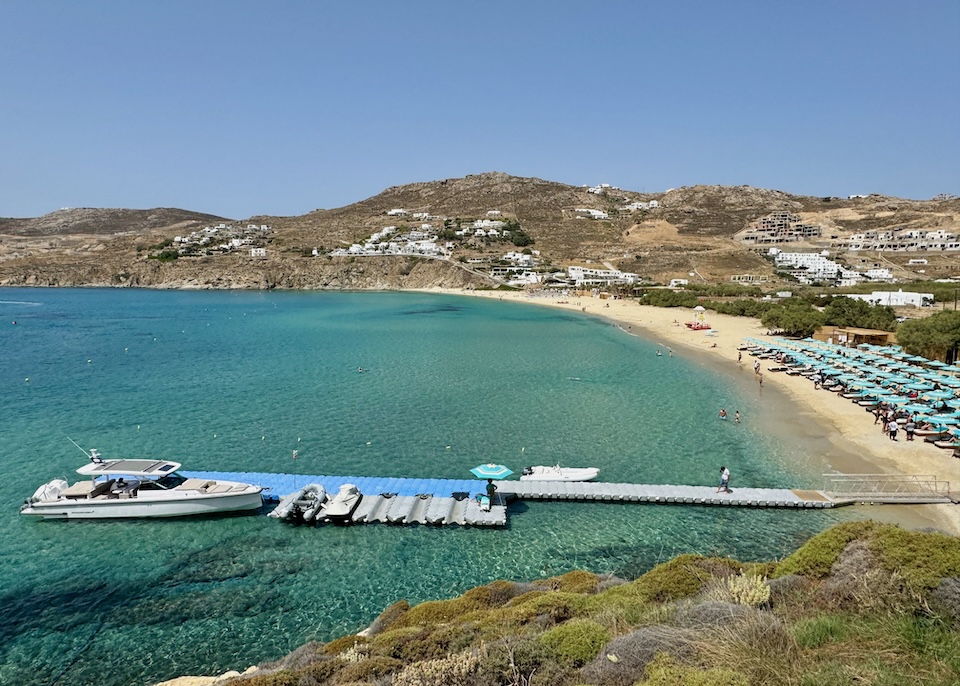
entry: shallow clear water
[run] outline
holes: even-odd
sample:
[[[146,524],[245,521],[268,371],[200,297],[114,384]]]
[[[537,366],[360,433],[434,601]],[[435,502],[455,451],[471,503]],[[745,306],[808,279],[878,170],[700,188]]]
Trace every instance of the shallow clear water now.
[[[655,356],[655,345],[601,321],[544,308],[480,299],[404,293],[202,292],[0,289],[0,433],[3,437],[0,532],[0,684],[143,684],[183,674],[211,674],[278,657],[311,638],[322,640],[361,629],[391,602],[448,597],[497,578],[534,579],[578,568],[633,577],[682,551],[727,555],[746,560],[782,555],[844,513],[714,509],[698,507],[531,502],[512,505],[506,530],[369,526],[297,528],[258,515],[211,519],[109,522],[43,522],[21,519],[15,509],[37,486],[55,476],[70,476],[86,459],[66,438],[105,455],[178,459],[189,469],[463,478],[478,463],[597,465],[603,480],[653,483],[713,484],[720,464],[729,465],[738,486],[817,487],[824,460],[800,454],[798,442],[763,429],[780,424],[775,401],[757,394],[754,383],[682,357]],[[721,405],[745,416],[740,426],[715,418]]]

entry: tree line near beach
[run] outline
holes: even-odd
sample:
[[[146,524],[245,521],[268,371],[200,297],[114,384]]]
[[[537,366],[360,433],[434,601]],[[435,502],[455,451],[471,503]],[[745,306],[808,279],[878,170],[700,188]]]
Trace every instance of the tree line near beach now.
[[[816,536],[779,562],[746,562],[686,553],[631,580],[579,571],[525,583],[497,581],[450,600],[430,601],[413,606],[402,600],[387,608],[362,635],[345,636],[326,643],[313,642],[230,683],[240,686],[314,686],[391,684],[395,686],[538,686],[664,686],[680,684],[707,686],[762,686],[840,684],[884,684],[942,686],[960,684],[960,540],[941,533],[908,531],[895,526],[867,521],[840,524]]]
[[[808,337],[822,326],[854,327],[896,332],[898,342],[907,353],[940,360],[955,360],[960,343],[960,311],[945,310],[921,319],[914,319],[899,323],[892,307],[876,305],[838,295],[806,291],[778,301],[760,299],[762,292],[759,288],[734,284],[708,285],[688,285],[684,290],[650,289],[641,295],[640,303],[660,307],[694,307],[698,305],[721,314],[758,318],[768,329],[793,337]],[[939,288],[937,298],[956,293],[952,283],[949,289]]]

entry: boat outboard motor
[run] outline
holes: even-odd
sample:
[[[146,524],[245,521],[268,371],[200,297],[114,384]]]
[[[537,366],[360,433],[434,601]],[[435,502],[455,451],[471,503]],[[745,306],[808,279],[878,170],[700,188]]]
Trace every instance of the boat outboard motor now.
[[[533,468],[530,466],[526,466],[528,467],[523,467],[521,474],[524,476],[528,476],[533,474]]]

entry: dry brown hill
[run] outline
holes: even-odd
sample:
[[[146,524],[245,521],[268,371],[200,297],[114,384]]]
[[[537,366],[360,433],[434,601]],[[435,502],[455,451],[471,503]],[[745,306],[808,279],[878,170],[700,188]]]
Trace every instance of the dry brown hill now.
[[[691,186],[650,195],[610,187],[597,194],[563,183],[491,172],[463,177],[393,186],[370,198],[340,208],[315,211],[296,217],[256,216],[249,220],[274,227],[268,243],[269,263],[298,271],[315,247],[322,253],[360,241],[387,226],[416,227],[424,220],[413,220],[412,213],[430,213],[433,226],[467,226],[497,209],[500,219],[515,221],[535,240],[534,246],[552,265],[582,264],[611,265],[661,281],[693,274],[710,281],[727,280],[734,274],[772,274],[772,266],[755,250],[731,238],[771,211],[786,210],[823,227],[823,238],[808,244],[789,244],[794,249],[837,251],[845,237],[865,230],[907,228],[960,232],[960,200],[909,200],[873,195],[863,198],[818,198],[744,186]],[[129,265],[147,258],[144,246],[224,220],[219,217],[175,209],[125,210],[72,209],[55,212],[36,219],[0,219],[0,283],[23,283],[27,265],[34,280],[43,281],[44,264],[82,264],[92,259]],[[514,247],[509,243],[474,240],[457,248],[454,257],[498,257]],[[870,262],[895,267],[904,277],[906,261],[915,253],[851,254],[851,264]],[[932,255],[927,277],[957,270],[956,254]],[[206,258],[196,269],[211,272],[206,282],[216,286],[221,257]],[[623,209],[632,202],[656,200],[660,206],[646,209]],[[600,210],[609,216],[603,220],[586,219],[579,210]],[[252,261],[250,283],[262,282],[256,272],[264,262]],[[409,212],[406,217],[389,216],[386,212],[399,207]]]
[[[148,231],[171,229],[181,233],[185,229],[225,221],[222,217],[173,208],[158,208],[146,210],[124,209],[73,208],[63,209],[35,218],[0,218],[0,234],[26,236],[77,235],[81,234],[104,235],[130,232],[141,233]]]

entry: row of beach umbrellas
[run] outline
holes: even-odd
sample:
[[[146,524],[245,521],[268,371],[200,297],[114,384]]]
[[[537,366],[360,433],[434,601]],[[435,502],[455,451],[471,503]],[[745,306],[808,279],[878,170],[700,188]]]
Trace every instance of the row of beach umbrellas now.
[[[926,421],[946,427],[960,425],[960,375],[960,368],[906,353],[896,346],[874,346],[865,344],[852,349],[811,339],[800,341],[780,339],[773,343],[750,338],[746,343],[768,350],[788,354],[800,364],[820,373],[826,380],[834,380],[842,383],[850,394],[865,398],[872,398],[894,405],[903,410],[922,417]]]

